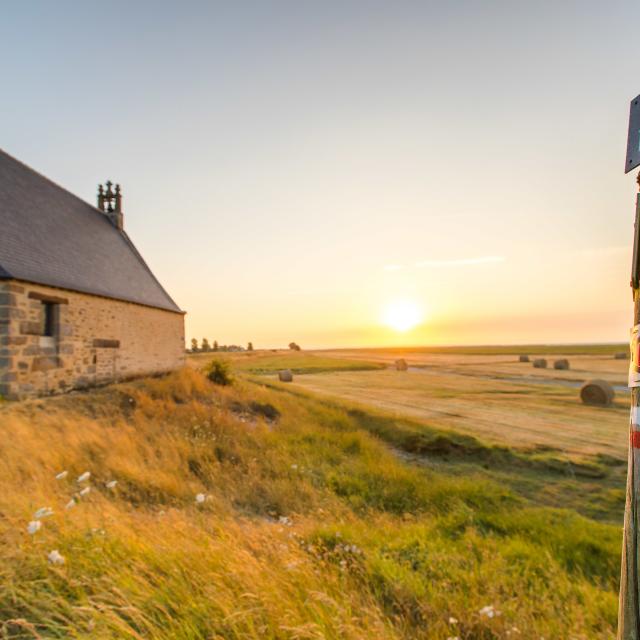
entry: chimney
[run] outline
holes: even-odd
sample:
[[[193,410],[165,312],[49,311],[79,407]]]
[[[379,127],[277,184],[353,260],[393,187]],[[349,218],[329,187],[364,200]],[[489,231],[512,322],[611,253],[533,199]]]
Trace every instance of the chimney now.
[[[107,181],[104,186],[102,184],[98,185],[97,206],[109,219],[114,226],[119,230],[123,230],[122,196],[119,183],[115,185],[115,189],[112,189],[113,185],[112,181]]]

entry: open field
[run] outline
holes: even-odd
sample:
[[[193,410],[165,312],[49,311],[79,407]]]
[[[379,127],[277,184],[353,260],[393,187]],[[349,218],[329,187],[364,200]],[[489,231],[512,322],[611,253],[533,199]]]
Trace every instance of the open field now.
[[[603,454],[624,459],[628,440],[628,398],[620,392],[614,406],[607,408],[585,406],[579,400],[578,389],[555,383],[536,384],[525,379],[520,382],[484,376],[489,367],[483,367],[481,374],[431,370],[414,370],[399,372],[390,369],[372,372],[335,372],[331,374],[297,376],[293,384],[308,390],[341,398],[425,422],[434,427],[466,433],[497,444],[529,448],[542,446],[559,450],[568,455]]]
[[[539,351],[534,357],[548,359],[548,369],[536,369],[529,363],[520,363],[516,354],[506,354],[426,353],[419,351],[411,351],[399,352],[395,350],[384,351],[380,350],[345,350],[320,352],[324,357],[339,360],[343,357],[351,362],[361,359],[365,362],[376,362],[390,366],[399,358],[404,358],[411,367],[436,370],[441,373],[452,373],[475,376],[485,375],[494,378],[515,378],[519,380],[524,378],[561,380],[579,382],[595,377],[606,379],[615,385],[626,387],[629,361],[613,359],[612,354],[572,354],[557,346],[555,351]],[[571,366],[569,370],[555,370],[552,363],[559,358],[569,358]],[[615,353],[628,351],[616,348]],[[598,345],[588,345],[595,350]]]
[[[603,454],[621,459],[626,457],[628,428],[627,360],[616,360],[610,355],[569,355],[571,368],[565,371],[552,369],[553,360],[566,354],[558,347],[555,354],[545,353],[551,369],[534,369],[531,363],[521,363],[511,355],[426,354],[422,352],[403,351],[402,356],[410,365],[409,371],[397,372],[392,364],[398,356],[398,350],[351,350],[321,352],[325,359],[346,357],[349,363],[362,358],[365,363],[376,362],[385,365],[385,369],[366,371],[342,371],[337,364],[330,373],[297,376],[293,385],[318,393],[347,400],[427,423],[433,427],[466,433],[493,443],[526,448],[542,447],[555,449],[571,456]],[[586,407],[579,400],[579,387],[586,379],[604,378],[617,388],[617,396],[612,408]]]
[[[460,432],[435,429],[425,421],[402,418],[305,390],[306,381],[346,375],[386,375],[387,371],[310,373],[287,386],[241,371],[233,387],[217,387],[191,367],[163,378],[138,381],[50,399],[1,405],[0,422],[6,435],[0,444],[0,638],[61,638],[149,640],[302,640],[444,640],[453,636],[468,640],[611,639],[615,633],[621,533],[619,522],[607,510],[620,508],[611,460],[570,465],[552,453],[491,446]],[[42,528],[31,536],[26,526],[40,507],[52,507],[53,515],[41,518]],[[54,549],[64,558],[64,565],[46,561]],[[578,514],[592,509],[601,522]],[[550,508],[555,494],[564,508]],[[92,472],[89,480],[77,480],[86,471]]]
[[[228,360],[237,371],[247,374],[268,375],[287,367],[297,374],[294,383],[296,387],[381,410],[438,428],[472,435],[491,443],[522,448],[543,448],[556,450],[570,457],[604,455],[624,460],[627,452],[628,420],[627,360],[616,360],[611,355],[622,350],[619,345],[588,345],[583,349],[597,354],[570,355],[569,350],[579,351],[580,347],[554,347],[554,353],[542,351],[539,355],[548,359],[549,369],[535,369],[531,363],[521,363],[511,354],[492,354],[487,346],[483,355],[462,353],[431,353],[424,350],[389,349],[341,350],[314,352],[268,351],[228,354],[200,354],[189,357],[193,366],[202,366],[215,357]],[[607,408],[585,406],[579,400],[579,387],[584,381],[593,378],[605,379],[615,386],[617,395],[613,405]],[[554,370],[552,361],[565,355],[570,361],[570,370]],[[400,356],[409,363],[409,371],[397,372],[392,364]],[[526,348],[509,348],[522,354]],[[606,356],[600,352],[607,349],[611,352]]]
[[[320,352],[315,353],[286,350],[262,350],[249,352],[212,352],[189,354],[188,363],[197,368],[204,366],[213,359],[217,359],[230,362],[237,371],[258,374],[272,373],[282,369],[291,369],[295,374],[316,373],[331,371],[350,371],[373,370],[385,368],[386,364],[382,362],[375,362],[358,357],[352,359],[344,356],[334,357],[325,355]]]
[[[516,356],[522,354],[539,355],[543,354],[582,355],[613,355],[619,352],[628,352],[629,347],[628,343],[611,343],[601,344],[595,343],[593,344],[574,344],[564,345],[560,344],[548,345],[489,345],[467,346],[448,346],[376,348],[343,349],[323,350],[324,353],[330,354],[364,357],[375,359],[379,357],[405,357],[409,355],[416,355],[425,356],[437,354],[448,355],[509,355]]]
[[[365,413],[373,409],[388,417],[384,429],[374,425],[372,432],[392,445],[406,460],[450,473],[473,473],[496,478],[524,497],[547,506],[569,506],[588,516],[620,523],[623,514],[628,432],[628,394],[625,384],[628,360],[615,360],[611,354],[621,351],[618,345],[602,347],[590,344],[584,351],[596,352],[570,356],[570,370],[534,369],[530,363],[521,363],[511,354],[492,354],[487,347],[483,355],[450,352],[433,354],[422,350],[342,350],[315,352],[264,352],[246,359],[239,353],[229,358],[238,371],[254,380],[309,397],[322,396],[337,407],[360,407]],[[608,379],[618,390],[614,405],[607,408],[585,406],[578,400],[581,381],[595,377]],[[312,361],[319,357],[324,369],[296,376],[292,384],[279,384],[273,375],[284,363],[295,371],[295,364]],[[391,365],[401,354],[410,364],[409,371],[399,372]],[[545,353],[550,365],[570,348],[554,347],[555,353]],[[362,371],[345,369],[343,365],[359,361],[373,368]],[[254,375],[246,363],[258,358],[261,363],[260,375]],[[526,454],[526,463],[512,457]]]

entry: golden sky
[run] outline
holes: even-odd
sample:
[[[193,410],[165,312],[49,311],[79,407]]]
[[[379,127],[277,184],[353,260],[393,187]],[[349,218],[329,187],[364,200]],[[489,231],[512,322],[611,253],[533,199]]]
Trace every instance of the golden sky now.
[[[0,26],[0,43],[11,55],[0,56],[3,84],[1,147],[92,203],[96,184],[110,178],[123,186],[125,227],[161,281],[187,313],[187,336],[229,343],[282,346],[293,340],[307,347],[540,342],[624,341],[632,318],[628,285],[635,184],[622,172],[629,100],[640,92],[634,53],[640,5],[628,1],[493,2],[221,3],[112,3],[118,26],[102,38],[95,34],[104,17],[99,4],[33,2],[8,6]]]

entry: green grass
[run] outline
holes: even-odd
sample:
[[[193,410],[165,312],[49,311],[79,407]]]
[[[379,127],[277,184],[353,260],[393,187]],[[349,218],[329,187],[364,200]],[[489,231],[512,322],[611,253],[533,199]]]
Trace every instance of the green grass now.
[[[213,353],[189,354],[189,360],[196,366],[202,366],[208,363],[213,359],[225,360],[231,363],[236,370],[259,375],[271,374],[284,369],[289,369],[295,374],[320,373],[339,371],[365,371],[385,368],[384,364],[364,361],[330,357],[295,351],[281,351],[277,352],[263,351],[232,353]]]
[[[506,452],[492,452],[480,443],[441,433],[415,440],[409,423],[390,424],[385,416],[240,379],[232,388],[213,385],[199,371],[185,370],[161,379],[132,382],[89,393],[2,407],[0,416],[6,436],[0,448],[0,638],[238,639],[413,639],[612,638],[615,630],[621,527],[588,519],[572,510],[543,507],[489,474],[510,470],[554,475],[556,470],[528,466]],[[77,488],[76,475],[91,470],[93,491],[69,512],[62,507]],[[24,531],[34,510],[51,505],[56,512],[33,538]],[[389,445],[436,455],[433,469],[401,458]],[[63,567],[47,565],[46,554],[56,548],[68,559]],[[490,468],[466,466],[472,449]],[[501,614],[491,619],[479,612],[490,604]],[[440,455],[445,437],[457,446]],[[68,468],[70,477],[56,482],[54,474]],[[116,491],[106,490],[105,481],[118,479]],[[209,497],[199,506],[193,497],[200,491]]]
[[[537,355],[551,355],[555,354],[568,355],[612,355],[619,352],[629,352],[629,343],[605,343],[603,344],[544,344],[522,345],[488,345],[466,346],[429,346],[407,347],[372,348],[357,349],[363,353],[369,354],[373,357],[380,353],[414,354],[439,354],[462,355],[518,355],[522,354]],[[332,353],[340,353],[341,349],[332,350]],[[352,348],[343,351],[354,351]]]
[[[587,456],[567,456],[563,451],[546,446],[538,446],[518,448],[484,442],[480,438],[463,433],[443,429],[423,421],[417,421],[331,398],[319,398],[299,388],[267,383],[270,387],[347,413],[361,429],[388,443],[405,461],[456,477],[473,477],[497,482],[530,501],[541,506],[566,506],[590,518],[620,524],[624,515],[626,460],[599,454]]]

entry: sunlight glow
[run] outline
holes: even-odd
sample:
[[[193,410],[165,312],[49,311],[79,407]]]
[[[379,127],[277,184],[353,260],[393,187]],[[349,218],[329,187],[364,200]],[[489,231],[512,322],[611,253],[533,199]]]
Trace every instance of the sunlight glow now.
[[[396,300],[387,304],[382,315],[382,323],[397,331],[403,332],[413,328],[420,324],[423,319],[423,313],[418,304],[410,300]]]

